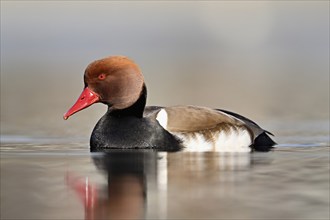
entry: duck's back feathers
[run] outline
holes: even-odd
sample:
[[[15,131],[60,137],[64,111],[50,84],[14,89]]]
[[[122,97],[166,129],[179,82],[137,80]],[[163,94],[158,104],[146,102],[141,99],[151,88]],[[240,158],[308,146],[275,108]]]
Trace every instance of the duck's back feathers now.
[[[226,125],[240,126],[244,124],[240,121],[235,118],[236,117],[231,117],[224,113],[219,112],[209,108],[193,106],[175,106],[169,107],[158,108],[158,111],[154,111],[154,117],[156,116],[157,120],[162,124],[164,128],[172,132],[196,132],[204,130],[211,129],[222,124],[224,127],[228,127]],[[166,114],[167,118],[167,121],[161,121]]]

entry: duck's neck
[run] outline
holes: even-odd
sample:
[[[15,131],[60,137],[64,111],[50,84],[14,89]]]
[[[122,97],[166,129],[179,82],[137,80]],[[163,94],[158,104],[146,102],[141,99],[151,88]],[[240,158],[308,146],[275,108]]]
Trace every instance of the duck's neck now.
[[[110,116],[117,117],[133,116],[135,117],[142,118],[143,116],[144,109],[146,104],[147,92],[147,90],[145,84],[143,84],[143,86],[139,99],[131,106],[127,108],[123,109],[111,109],[111,107],[108,108],[108,114],[110,114]]]

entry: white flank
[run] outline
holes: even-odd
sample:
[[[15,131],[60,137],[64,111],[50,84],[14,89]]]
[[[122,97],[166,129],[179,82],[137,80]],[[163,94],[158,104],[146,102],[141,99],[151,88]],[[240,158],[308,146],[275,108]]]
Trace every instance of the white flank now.
[[[220,132],[220,133],[217,139],[216,146],[216,151],[227,152],[250,152],[251,150],[250,145],[252,144],[251,139],[251,137],[248,131],[246,130],[241,129],[237,131],[231,129],[229,133],[227,134],[224,132]]]
[[[176,136],[183,141],[184,149],[184,151],[200,152],[209,151],[213,151],[214,148],[212,147],[214,146],[212,142],[206,142],[204,137],[200,134],[197,134],[192,137],[191,135],[183,133],[175,132],[176,133],[171,133]]]
[[[156,119],[159,123],[164,129],[167,129],[167,125],[168,119],[167,112],[163,109],[161,109],[158,113]]]
[[[248,131],[243,129],[237,130],[231,128],[229,132],[225,132],[223,131],[216,135],[215,142],[211,141],[207,141],[202,134],[197,134],[193,136],[188,134],[182,133],[172,133],[178,137],[182,140],[185,147],[184,151],[203,152],[209,151],[224,152],[251,152],[250,144],[251,146],[251,139],[250,135]]]

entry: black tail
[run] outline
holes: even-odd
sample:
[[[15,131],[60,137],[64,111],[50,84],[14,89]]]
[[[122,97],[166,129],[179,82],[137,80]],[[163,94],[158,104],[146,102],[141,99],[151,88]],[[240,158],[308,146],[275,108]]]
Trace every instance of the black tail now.
[[[256,137],[252,146],[252,148],[256,151],[267,152],[273,149],[274,147],[272,146],[276,145],[276,141],[275,143],[268,135],[265,130],[265,132],[261,133],[258,137]]]

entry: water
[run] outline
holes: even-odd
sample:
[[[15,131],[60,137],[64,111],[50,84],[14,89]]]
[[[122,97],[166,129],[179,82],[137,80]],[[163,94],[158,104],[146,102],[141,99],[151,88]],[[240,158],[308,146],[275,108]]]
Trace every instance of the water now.
[[[277,130],[276,124],[272,124],[277,135],[276,141],[281,143],[272,153],[231,153],[208,152],[204,153],[194,152],[177,152],[173,153],[146,151],[89,152],[88,138],[44,138],[2,135],[1,140],[1,219],[120,219],[124,218],[147,219],[323,219],[329,219],[329,137],[326,123],[308,123],[294,131],[290,128]],[[307,132],[314,125],[314,130]]]

